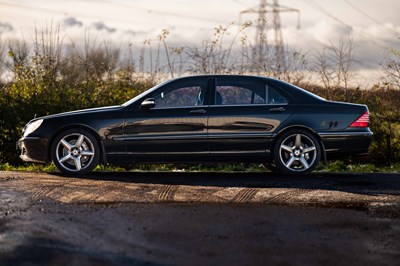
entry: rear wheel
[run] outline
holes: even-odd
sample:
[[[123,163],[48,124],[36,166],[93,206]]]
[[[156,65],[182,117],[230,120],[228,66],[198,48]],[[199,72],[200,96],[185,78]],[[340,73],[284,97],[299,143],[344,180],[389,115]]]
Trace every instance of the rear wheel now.
[[[95,168],[99,162],[100,154],[99,144],[94,136],[85,130],[81,129],[72,129],[64,132],[57,136],[52,145],[51,152],[52,160],[60,172],[68,174],[87,174]]]
[[[285,133],[279,137],[274,148],[274,157],[275,165],[279,171],[285,174],[307,174],[314,170],[317,166],[321,158],[321,147],[318,140],[313,135],[306,131],[302,130],[293,130]]]

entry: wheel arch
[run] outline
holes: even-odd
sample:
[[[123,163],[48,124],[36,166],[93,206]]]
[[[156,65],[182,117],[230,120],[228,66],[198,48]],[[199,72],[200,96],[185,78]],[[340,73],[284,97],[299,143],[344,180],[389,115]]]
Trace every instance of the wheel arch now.
[[[105,148],[102,140],[97,131],[90,127],[85,125],[79,124],[71,124],[59,128],[50,138],[48,148],[47,155],[51,160],[51,148],[55,139],[61,132],[72,129],[82,129],[87,131],[91,134],[92,134],[98,143],[100,148],[100,163],[107,163]]]
[[[302,130],[307,132],[314,136],[318,141],[321,147],[321,161],[326,164],[327,158],[325,147],[321,138],[314,130],[306,126],[300,125],[292,125],[294,126],[289,126],[283,129],[282,129],[277,133],[276,133],[273,141],[271,147],[271,158],[273,158],[274,154],[274,150],[276,143],[280,136],[291,130]]]

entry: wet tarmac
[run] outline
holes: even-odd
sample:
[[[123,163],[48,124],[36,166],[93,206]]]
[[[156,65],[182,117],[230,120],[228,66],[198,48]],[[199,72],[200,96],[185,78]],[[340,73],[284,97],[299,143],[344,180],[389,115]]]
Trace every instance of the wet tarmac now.
[[[400,260],[400,174],[315,174],[303,177],[295,176],[276,176],[270,173],[169,173],[149,172],[127,173],[96,173],[86,176],[76,177],[54,174],[15,172],[0,172],[0,265],[174,265],[322,265],[397,265]]]

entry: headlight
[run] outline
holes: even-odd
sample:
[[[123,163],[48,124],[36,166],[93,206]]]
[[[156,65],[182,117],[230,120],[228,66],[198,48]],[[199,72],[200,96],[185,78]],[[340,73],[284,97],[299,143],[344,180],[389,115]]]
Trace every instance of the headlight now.
[[[25,130],[24,133],[24,137],[30,134],[39,128],[43,121],[43,119],[38,119],[40,120],[37,120],[29,124],[28,125]]]

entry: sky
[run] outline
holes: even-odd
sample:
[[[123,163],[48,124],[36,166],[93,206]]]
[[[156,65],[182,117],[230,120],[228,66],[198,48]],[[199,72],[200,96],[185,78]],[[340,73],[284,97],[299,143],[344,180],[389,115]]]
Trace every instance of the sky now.
[[[33,39],[35,27],[40,29],[53,22],[60,23],[62,32],[69,38],[78,41],[83,39],[85,30],[88,30],[98,38],[118,42],[126,41],[140,43],[149,38],[154,38],[161,33],[162,29],[169,28],[171,33],[167,40],[171,46],[183,46],[198,45],[204,40],[211,40],[216,26],[237,23],[230,28],[239,28],[238,24],[240,12],[258,6],[260,0],[95,0],[0,0],[0,40],[23,38],[28,41]],[[285,44],[291,49],[296,49],[306,53],[314,53],[333,43],[352,39],[356,47],[357,68],[363,80],[375,79],[380,75],[379,68],[385,49],[392,48],[400,49],[400,17],[397,12],[400,8],[400,1],[395,0],[279,0],[280,5],[300,10],[300,28],[298,28],[298,17],[296,12],[281,13],[282,32]],[[242,21],[257,19],[256,14],[245,14],[241,16]],[[269,33],[269,38],[273,38],[272,29]]]

